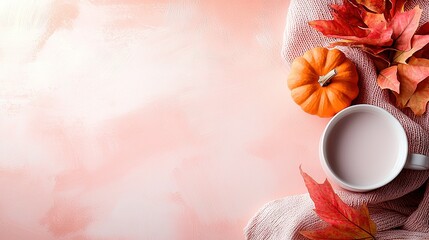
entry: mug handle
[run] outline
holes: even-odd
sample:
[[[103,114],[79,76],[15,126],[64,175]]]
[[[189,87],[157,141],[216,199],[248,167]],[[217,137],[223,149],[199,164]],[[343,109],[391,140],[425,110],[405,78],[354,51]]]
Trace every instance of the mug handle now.
[[[409,154],[408,155],[407,160],[405,165],[404,168],[415,170],[428,170],[429,168],[429,157],[425,155],[413,153]]]

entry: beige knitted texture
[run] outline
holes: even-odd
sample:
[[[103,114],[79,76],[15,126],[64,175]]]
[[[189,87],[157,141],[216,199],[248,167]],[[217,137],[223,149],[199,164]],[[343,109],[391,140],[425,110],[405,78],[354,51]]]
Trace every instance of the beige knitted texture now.
[[[377,239],[429,239],[429,171],[423,171],[403,170],[397,178],[387,185],[374,191],[366,193],[355,193],[343,191],[338,192],[341,198],[350,205],[359,205],[365,202],[369,204],[371,216],[376,223],[378,230]],[[268,203],[250,220],[245,232],[247,239],[257,240],[304,239],[298,232],[304,229],[308,230],[320,227],[324,225],[315,214],[313,210],[314,206],[308,194],[288,197]],[[357,66],[360,77],[360,93],[354,103],[366,103],[382,107],[394,115],[401,123],[406,131],[409,143],[409,152],[429,155],[429,113],[425,114],[421,117],[415,117],[409,109],[401,111],[392,104],[388,92],[379,88],[376,83],[376,70],[371,60],[359,50],[343,47],[339,47]],[[323,0],[291,0],[287,17],[282,55],[288,64],[308,50],[317,46],[327,46],[336,39],[325,37],[315,30],[308,26],[308,21],[320,19],[331,19],[329,5],[333,3],[339,4],[343,1]],[[406,3],[406,10],[419,5],[423,10],[421,24],[429,21],[429,1],[423,0],[413,0]]]

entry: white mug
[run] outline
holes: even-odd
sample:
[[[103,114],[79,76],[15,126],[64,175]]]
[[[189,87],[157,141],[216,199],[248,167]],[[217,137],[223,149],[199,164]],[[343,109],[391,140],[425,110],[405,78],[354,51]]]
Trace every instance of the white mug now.
[[[429,169],[429,157],[421,154],[408,153],[408,143],[406,134],[402,126],[396,118],[384,109],[371,105],[362,104],[349,107],[336,114],[328,123],[321,137],[319,150],[321,163],[324,170],[330,179],[343,188],[353,191],[362,192],[373,190],[383,186],[390,182],[400,173],[403,168],[418,170],[424,170]]]

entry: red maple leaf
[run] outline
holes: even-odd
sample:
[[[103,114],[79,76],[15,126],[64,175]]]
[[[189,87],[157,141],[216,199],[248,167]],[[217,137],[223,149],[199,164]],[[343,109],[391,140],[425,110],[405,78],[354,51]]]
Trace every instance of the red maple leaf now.
[[[334,191],[327,179],[323,184],[319,184],[300,168],[301,174],[304,179],[306,186],[315,205],[315,211],[322,220],[329,224],[328,226],[322,229],[299,231],[302,235],[310,239],[341,239],[345,240],[350,239],[375,239],[376,229],[375,223],[371,220],[367,206],[363,205],[358,208],[354,208],[344,203]]]

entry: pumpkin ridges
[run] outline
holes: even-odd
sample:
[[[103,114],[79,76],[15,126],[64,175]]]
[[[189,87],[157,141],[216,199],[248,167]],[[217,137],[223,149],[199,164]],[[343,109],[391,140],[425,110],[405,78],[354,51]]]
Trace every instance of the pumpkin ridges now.
[[[336,88],[335,84],[334,86],[331,87],[330,91],[333,95],[330,96],[330,98],[333,102],[334,101],[339,97],[342,100],[346,102],[351,102],[354,98],[351,97],[353,96],[350,96],[342,91]]]
[[[340,111],[346,107],[349,106],[352,100],[349,99],[346,95],[341,92],[335,92],[335,90],[334,90],[327,93],[329,99],[336,102],[334,103],[336,104],[332,104],[333,107],[336,113]]]
[[[301,86],[293,89],[291,92],[292,97],[295,102],[300,105],[304,103],[308,98],[307,97],[308,94],[313,95],[319,88],[320,87],[314,84],[309,84],[307,85]]]
[[[314,91],[319,90],[317,89],[321,88],[320,84],[317,84],[317,85],[314,83],[309,83],[295,87],[295,89],[298,88],[304,87],[302,88],[308,87],[306,88],[310,87],[314,88]]]
[[[302,74],[295,74],[291,73],[288,78],[288,81],[287,81],[289,89],[293,89],[293,88],[308,84],[312,84],[315,82],[311,79],[317,78],[319,76],[315,72],[312,66],[308,63],[306,59],[302,58],[298,58],[293,63],[291,69],[297,69],[295,70],[299,72]]]
[[[359,90],[353,86],[355,85],[349,82],[344,82],[340,83],[336,82],[331,84],[333,86],[330,86],[332,91],[340,92],[341,93],[348,97],[348,98],[350,101],[350,102],[355,99],[358,96]]]
[[[321,93],[320,88],[319,88],[309,97],[301,104],[301,108],[305,111],[311,114],[316,114],[318,113],[319,101]]]
[[[321,92],[318,111],[317,115],[321,116],[322,117],[329,117],[334,115],[336,113],[331,110],[333,106],[328,96],[328,92],[326,91],[321,91]]]
[[[312,85],[317,83],[320,86],[317,81],[311,80],[316,78],[314,75],[310,74],[303,74],[299,76],[294,76],[289,78],[288,81],[288,85],[289,89],[291,89],[308,85]]]
[[[338,73],[340,70],[338,67],[342,65],[343,65],[344,61],[347,60],[347,59],[343,53],[337,49],[333,49],[329,51],[328,52],[326,58],[326,62],[324,66],[323,67],[323,73],[321,74],[325,75],[326,74],[333,69],[336,69]]]
[[[315,73],[319,76],[324,75],[328,72],[324,73],[323,72],[323,68],[326,62],[326,57],[328,53],[329,50],[325,48],[320,47],[316,47],[310,51],[307,51],[303,56],[303,58],[307,60],[315,71]]]
[[[347,61],[346,61],[341,64],[336,68],[338,72],[337,77],[339,77],[341,80],[350,82],[357,83],[358,81],[357,70],[356,68],[351,61],[347,59]],[[343,75],[347,75],[352,77],[346,77]]]
[[[318,75],[318,72],[311,63],[309,60],[304,57],[300,57],[296,59],[296,63],[297,62],[301,64],[306,66],[306,70],[311,72],[312,73],[316,75]]]
[[[338,112],[349,106],[350,106],[351,102],[352,101],[337,101],[335,102],[337,103],[332,105],[335,112]],[[342,96],[346,96],[344,95],[339,95]],[[333,94],[332,92],[331,94]],[[338,95],[337,96],[338,98]]]

